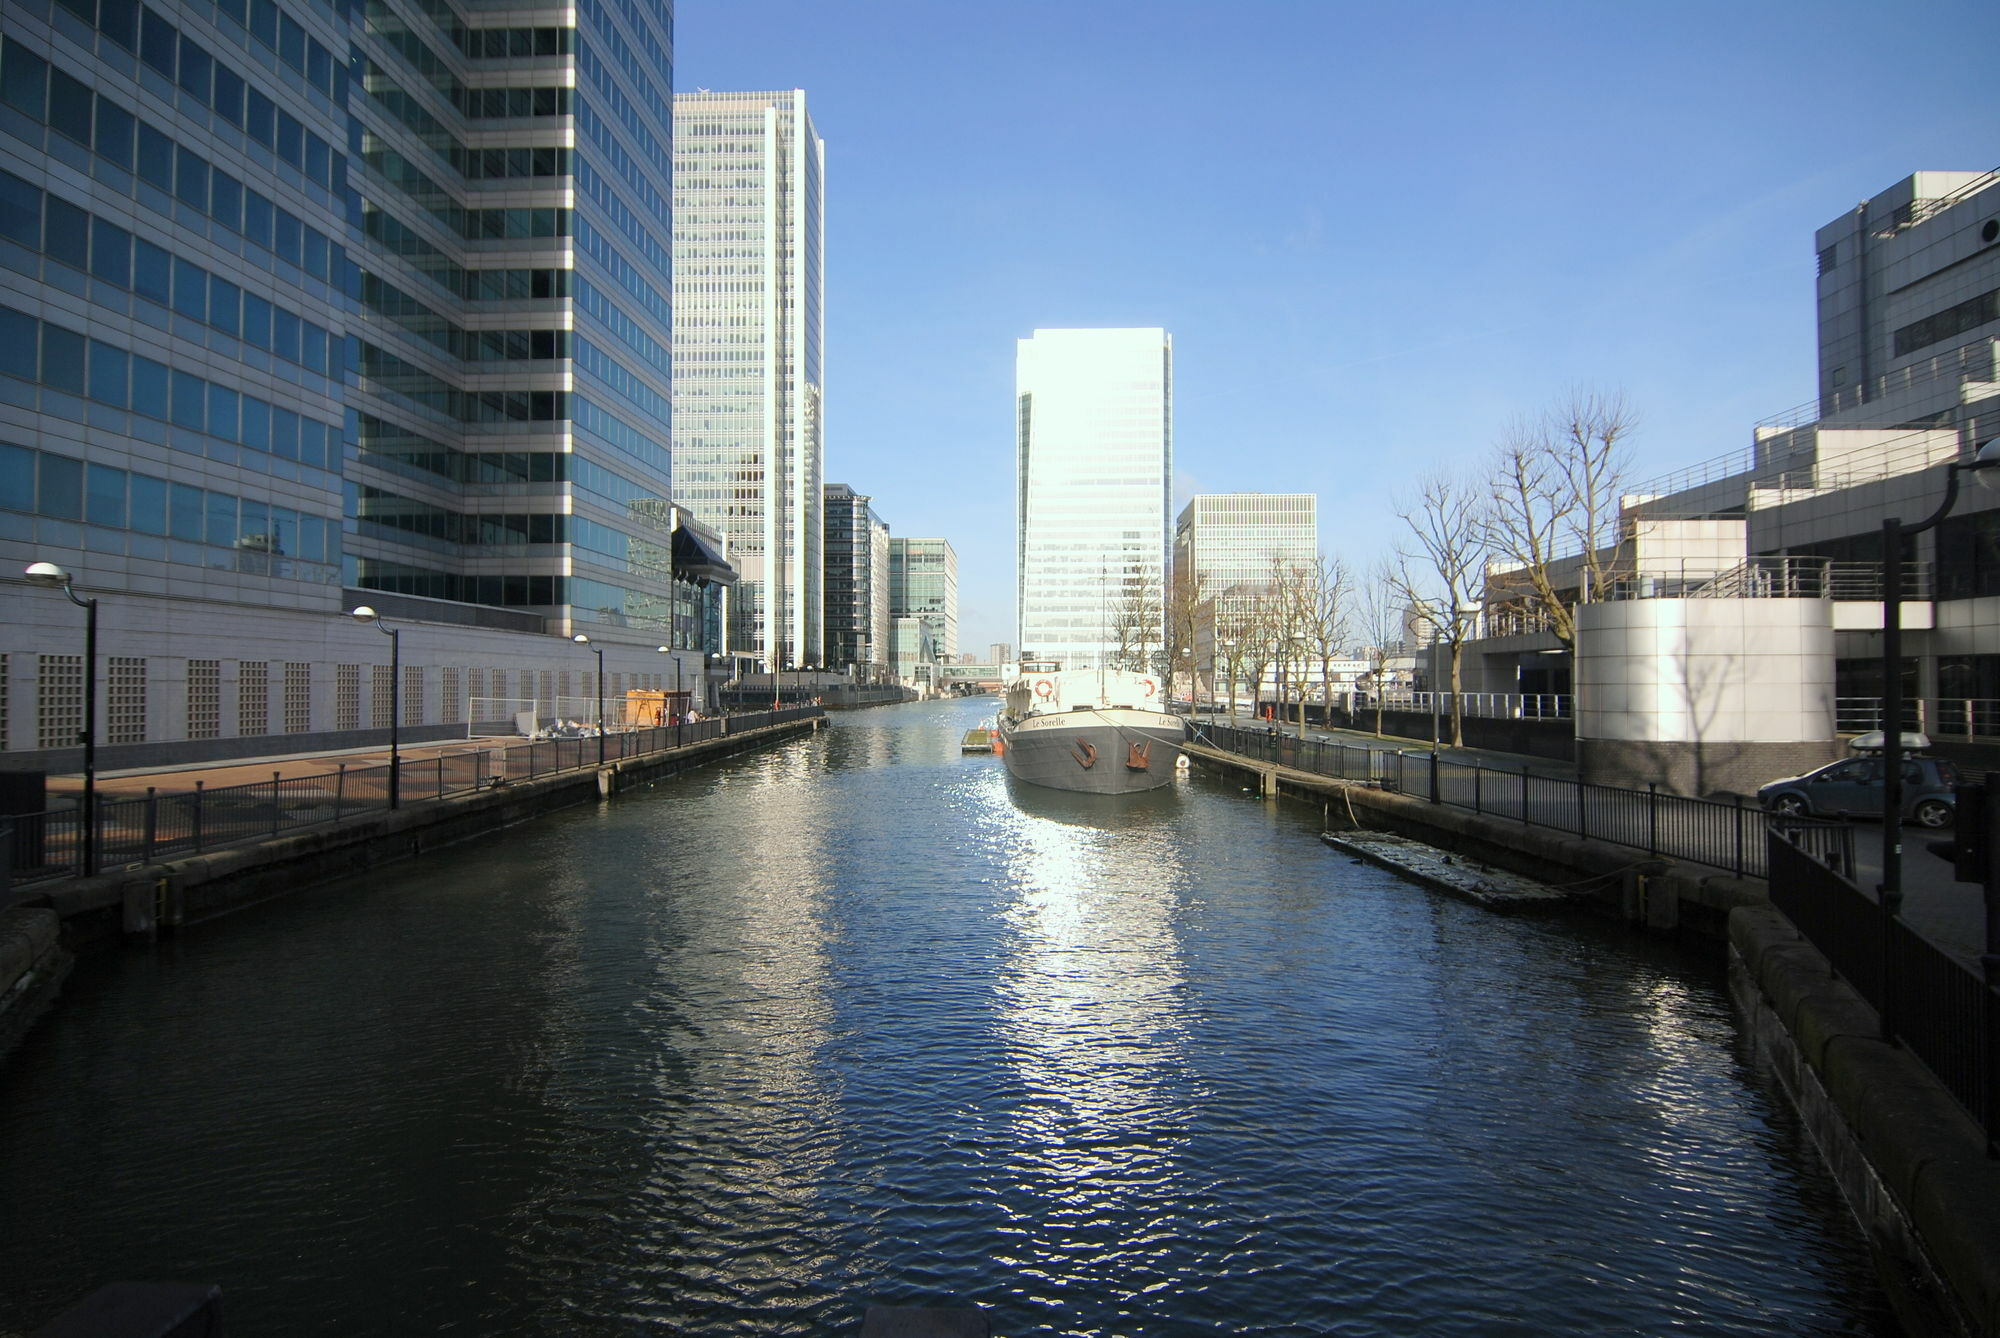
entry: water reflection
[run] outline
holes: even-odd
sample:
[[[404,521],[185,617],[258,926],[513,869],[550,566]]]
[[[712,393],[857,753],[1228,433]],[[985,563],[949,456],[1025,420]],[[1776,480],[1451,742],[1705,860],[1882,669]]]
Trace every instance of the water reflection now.
[[[1377,1335],[1891,1333],[1859,1242],[1802,1136],[1736,1050],[1714,960],[1587,921],[1493,917],[1327,854],[1310,813],[1198,777],[1123,801],[1011,786],[996,761],[957,752],[982,703],[937,703],[839,717],[820,735],[206,927],[174,948],[88,964],[0,1081],[0,1329],[31,1330],[64,1301],[111,1276],[215,1277],[246,1333],[757,1334],[852,1333],[867,1298],[980,1300],[1010,1335],[1280,1333]]]
[[[985,788],[1008,881],[1006,958],[996,975],[999,1027],[1022,1094],[1012,1110],[1012,1154],[1004,1182],[993,1186],[1010,1208],[1010,1245],[999,1261],[1017,1275],[1026,1301],[1060,1307],[1063,1289],[1083,1283],[1105,1305],[1168,1285],[1183,1152],[1203,1093],[1187,1057],[1186,976],[1175,919],[1187,871],[1176,830],[1181,806],[1173,788],[1123,798],[1047,790],[1002,779],[996,771]]]

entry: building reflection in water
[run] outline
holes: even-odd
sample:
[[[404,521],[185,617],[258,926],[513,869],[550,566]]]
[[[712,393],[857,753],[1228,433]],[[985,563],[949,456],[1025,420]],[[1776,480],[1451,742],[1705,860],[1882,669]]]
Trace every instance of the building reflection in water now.
[[[1022,1093],[1012,1110],[1008,1149],[1014,1162],[1000,1178],[1019,1254],[1002,1260],[1022,1277],[1061,1286],[1098,1273],[1124,1291],[1155,1267],[1172,1232],[1160,1216],[1185,1197],[1172,1187],[1181,1176],[1180,1153],[1195,1126],[1201,1095],[1188,1055],[1187,981],[1175,917],[1187,876],[1176,826],[1179,799],[1172,790],[1117,798],[1068,794],[1011,783],[995,769],[986,788],[990,817],[1012,886],[1004,907],[1006,960],[997,973],[999,1036]]]

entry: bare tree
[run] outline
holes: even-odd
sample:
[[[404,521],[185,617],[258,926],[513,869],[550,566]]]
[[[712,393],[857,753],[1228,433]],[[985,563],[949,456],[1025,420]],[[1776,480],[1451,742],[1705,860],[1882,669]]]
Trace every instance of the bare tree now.
[[[1390,570],[1392,581],[1415,623],[1430,630],[1432,645],[1445,647],[1449,663],[1451,744],[1463,745],[1462,670],[1464,646],[1476,633],[1492,529],[1487,500],[1476,483],[1441,470],[1423,479],[1415,499],[1398,505],[1397,512],[1413,532],[1415,549],[1400,552]]]
[[[1490,546],[1499,559],[1492,576],[1498,595],[1519,601],[1550,628],[1566,650],[1575,650],[1575,605],[1599,597],[1621,573],[1624,556],[1620,496],[1629,444],[1637,420],[1621,395],[1578,391],[1539,420],[1516,421],[1500,441],[1491,483]],[[1574,582],[1565,573],[1565,560],[1575,557]]]
[[[1169,642],[1167,691],[1171,696],[1183,672],[1194,689],[1200,687],[1194,651],[1205,622],[1213,618],[1213,602],[1208,595],[1208,581],[1205,573],[1193,572],[1177,567],[1168,591],[1166,614]],[[1211,622],[1208,627],[1211,643],[1216,631]],[[1212,697],[1214,688],[1212,683],[1209,690]]]
[[[1347,569],[1340,559],[1320,555],[1312,571],[1311,596],[1306,611],[1306,637],[1321,674],[1322,723],[1331,724],[1335,662],[1341,658],[1348,645],[1351,590]]]
[[[1383,733],[1383,705],[1389,683],[1388,662],[1400,644],[1402,632],[1402,600],[1393,559],[1382,559],[1358,588],[1355,604],[1360,624],[1358,632],[1363,642],[1362,650],[1369,667],[1367,673],[1375,718],[1375,733],[1379,738]]]
[[[1154,656],[1162,631],[1163,612],[1160,591],[1156,582],[1148,579],[1143,567],[1128,568],[1121,581],[1112,615],[1112,634],[1117,640],[1111,667],[1138,672],[1150,672],[1154,667]]]
[[[1305,680],[1311,652],[1310,631],[1317,573],[1315,566],[1273,554],[1266,595],[1268,628],[1277,674],[1277,717],[1284,719],[1295,696],[1297,705],[1296,727],[1301,738],[1305,731]]]

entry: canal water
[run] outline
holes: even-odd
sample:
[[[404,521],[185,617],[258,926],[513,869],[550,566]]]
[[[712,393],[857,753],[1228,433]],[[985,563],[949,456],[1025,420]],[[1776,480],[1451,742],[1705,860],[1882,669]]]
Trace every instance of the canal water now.
[[[1317,842],[1317,814],[1203,776],[1124,802],[1012,788],[996,760],[958,753],[981,702],[888,707],[835,717],[818,737],[250,911],[167,942],[85,960],[55,1012],[0,1071],[0,1332],[31,1329],[98,1284],[126,1277],[220,1282],[232,1335],[854,1334],[865,1302],[981,1302],[1001,1335],[1316,1335],[1895,1334],[1861,1241],[1800,1130],[1733,1026],[1715,945],[1682,950],[1586,917],[1497,917],[1340,858]]]

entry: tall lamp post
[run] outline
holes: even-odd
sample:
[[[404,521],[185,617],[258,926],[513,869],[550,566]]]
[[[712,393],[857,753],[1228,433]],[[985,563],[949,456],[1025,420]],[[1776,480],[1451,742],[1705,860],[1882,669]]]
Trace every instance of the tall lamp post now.
[[[595,646],[586,634],[578,633],[571,638],[574,642],[595,652],[597,659],[596,687],[597,693],[598,765],[601,769],[605,764],[605,731],[606,725],[604,707],[604,653],[601,647]]]
[[[363,605],[351,610],[349,616],[361,623],[375,626],[377,630],[389,636],[392,642],[391,679],[390,769],[388,784],[388,807],[393,810],[399,808],[400,790],[400,768],[399,735],[401,710],[400,697],[400,629],[389,627],[372,607]]]
[[[26,580],[36,585],[61,589],[70,602],[86,610],[86,633],[84,663],[83,727],[78,739],[83,748],[84,786],[81,807],[81,871],[84,877],[97,873],[97,830],[95,796],[96,674],[97,598],[82,598],[75,592],[72,574],[51,562],[36,562],[25,569]]]
[[[1877,894],[1884,911],[1884,1002],[1880,1022],[1885,1037],[1891,1034],[1892,1021],[1887,1003],[1889,984],[1888,963],[1889,921],[1899,914],[1902,900],[1902,825],[1903,761],[1901,645],[1900,609],[1903,577],[1902,542],[1905,537],[1926,531],[1940,524],[1958,500],[1960,474],[1971,472],[1984,488],[2000,487],[2000,436],[1984,442],[1970,461],[1955,461],[1947,466],[1945,494],[1940,506],[1923,522],[1905,526],[1897,516],[1883,519],[1883,691],[1882,702],[1883,828],[1882,875]]]
[[[682,666],[679,657],[675,653],[673,661],[675,672],[675,696],[677,705],[682,695]],[[673,647],[663,645],[656,648],[658,653],[674,654]],[[685,717],[686,711],[676,712],[679,717]]]

